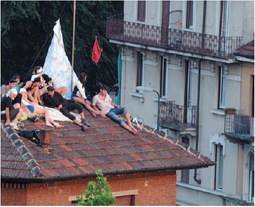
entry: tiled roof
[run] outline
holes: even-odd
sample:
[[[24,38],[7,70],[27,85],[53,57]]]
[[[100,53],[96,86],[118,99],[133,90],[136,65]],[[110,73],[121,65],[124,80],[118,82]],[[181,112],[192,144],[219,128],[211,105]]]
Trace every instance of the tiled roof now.
[[[237,56],[240,56],[252,59],[254,59],[254,40],[242,46],[236,50],[234,54]]]
[[[115,174],[140,173],[148,171],[154,171],[177,170],[187,168],[194,168],[207,167],[214,164],[209,159],[195,152],[184,147],[172,139],[164,137],[154,133],[147,128],[135,136],[120,127],[115,123],[105,118],[92,118],[89,114],[85,114],[90,118],[91,127],[87,131],[83,132],[75,124],[65,123],[65,128],[55,129],[50,132],[50,145],[51,149],[49,153],[39,146],[27,139],[22,137],[15,137],[20,140],[22,147],[13,141],[12,130],[3,128],[1,143],[2,143],[2,152],[1,156],[2,164],[2,178],[17,178],[38,180],[65,179],[75,177],[83,177],[95,175],[95,169],[102,169],[105,174]],[[44,124],[39,122],[35,124],[30,122],[25,122],[25,129],[37,129],[50,130]],[[24,155],[29,153],[29,158]]]
[[[5,136],[5,133],[2,129],[1,132],[2,136],[1,141],[1,173],[2,177],[9,178],[29,178],[33,177],[32,171],[28,168],[30,167],[26,164],[26,158],[24,155],[22,158],[21,150],[25,150],[23,148],[23,142],[19,139],[17,135],[11,133],[13,133],[13,131],[12,130],[8,130],[7,134],[8,133],[12,134],[10,137],[10,139]]]

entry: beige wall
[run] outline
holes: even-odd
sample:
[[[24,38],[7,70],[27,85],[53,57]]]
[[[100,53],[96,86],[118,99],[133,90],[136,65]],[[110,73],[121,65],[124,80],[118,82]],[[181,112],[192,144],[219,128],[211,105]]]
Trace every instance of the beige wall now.
[[[254,64],[247,63],[243,63],[242,65],[241,74],[241,108],[240,110],[241,114],[246,115],[251,115],[252,105],[252,84],[252,75],[254,75]]]

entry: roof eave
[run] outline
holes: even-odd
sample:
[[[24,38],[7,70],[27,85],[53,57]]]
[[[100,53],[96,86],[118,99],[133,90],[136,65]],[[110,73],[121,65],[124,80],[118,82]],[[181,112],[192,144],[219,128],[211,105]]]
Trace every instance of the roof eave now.
[[[248,57],[237,55],[235,56],[238,61],[251,63],[254,64],[254,57],[252,58],[253,57]]]
[[[168,168],[167,167],[161,168],[150,168],[138,170],[122,171],[118,171],[114,172],[104,173],[105,176],[119,176],[136,174],[155,173],[170,172],[174,172],[177,170],[189,169],[204,168],[214,165],[214,162],[211,161],[205,164],[191,165],[183,166],[179,166]],[[94,177],[97,175],[94,173],[90,174],[80,175],[75,176],[55,177],[50,177],[20,178],[16,178],[6,177],[2,176],[1,179],[2,182],[15,183],[22,183],[26,184],[33,183],[41,183],[57,181],[62,181],[76,179],[80,179]]]

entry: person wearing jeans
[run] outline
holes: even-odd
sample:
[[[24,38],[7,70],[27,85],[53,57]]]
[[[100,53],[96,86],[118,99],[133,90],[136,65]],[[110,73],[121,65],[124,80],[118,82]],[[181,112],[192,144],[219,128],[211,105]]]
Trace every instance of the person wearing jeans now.
[[[130,115],[124,107],[121,107],[114,104],[107,91],[107,87],[102,85],[100,87],[100,91],[97,95],[93,97],[92,105],[94,108],[98,107],[101,111],[103,115],[109,118],[115,122],[117,122],[121,126],[129,131],[134,134],[137,134],[137,130],[135,128],[132,124],[131,120]],[[123,117],[120,117],[120,115],[123,115]]]
[[[76,103],[73,103],[63,98],[62,95],[55,91],[53,87],[52,86],[48,86],[47,91],[47,93],[43,94],[42,99],[45,106],[58,109],[60,112],[71,120],[76,124],[80,126],[81,128],[81,130],[85,131],[89,125],[87,121],[85,121],[85,117],[82,106]],[[76,119],[76,117],[69,112],[74,110],[78,110],[79,115],[80,114],[82,121],[82,122]]]

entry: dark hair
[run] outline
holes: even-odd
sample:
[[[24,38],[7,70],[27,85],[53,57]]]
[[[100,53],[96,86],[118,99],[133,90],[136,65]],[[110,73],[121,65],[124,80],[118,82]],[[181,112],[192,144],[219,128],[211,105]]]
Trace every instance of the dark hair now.
[[[84,85],[85,84],[85,80],[87,76],[88,76],[86,72],[82,72],[79,74],[79,78],[82,84]]]
[[[38,70],[42,67],[40,66],[36,66],[33,68],[33,72],[37,73],[37,69]]]
[[[42,76],[46,83],[50,82],[52,80],[48,75],[44,74]]]
[[[20,75],[18,74],[16,74],[12,76],[13,77],[11,78],[16,80],[18,77],[20,80]]]
[[[108,91],[109,90],[107,86],[103,84],[100,84],[99,87],[100,90],[104,90]]]
[[[54,88],[52,86],[48,86],[47,89],[48,92],[54,91]]]
[[[16,83],[16,81],[17,83],[16,78],[15,79],[13,78],[6,84],[12,83]]]
[[[38,77],[34,79],[33,83],[40,82],[41,82],[41,81],[40,77]]]

